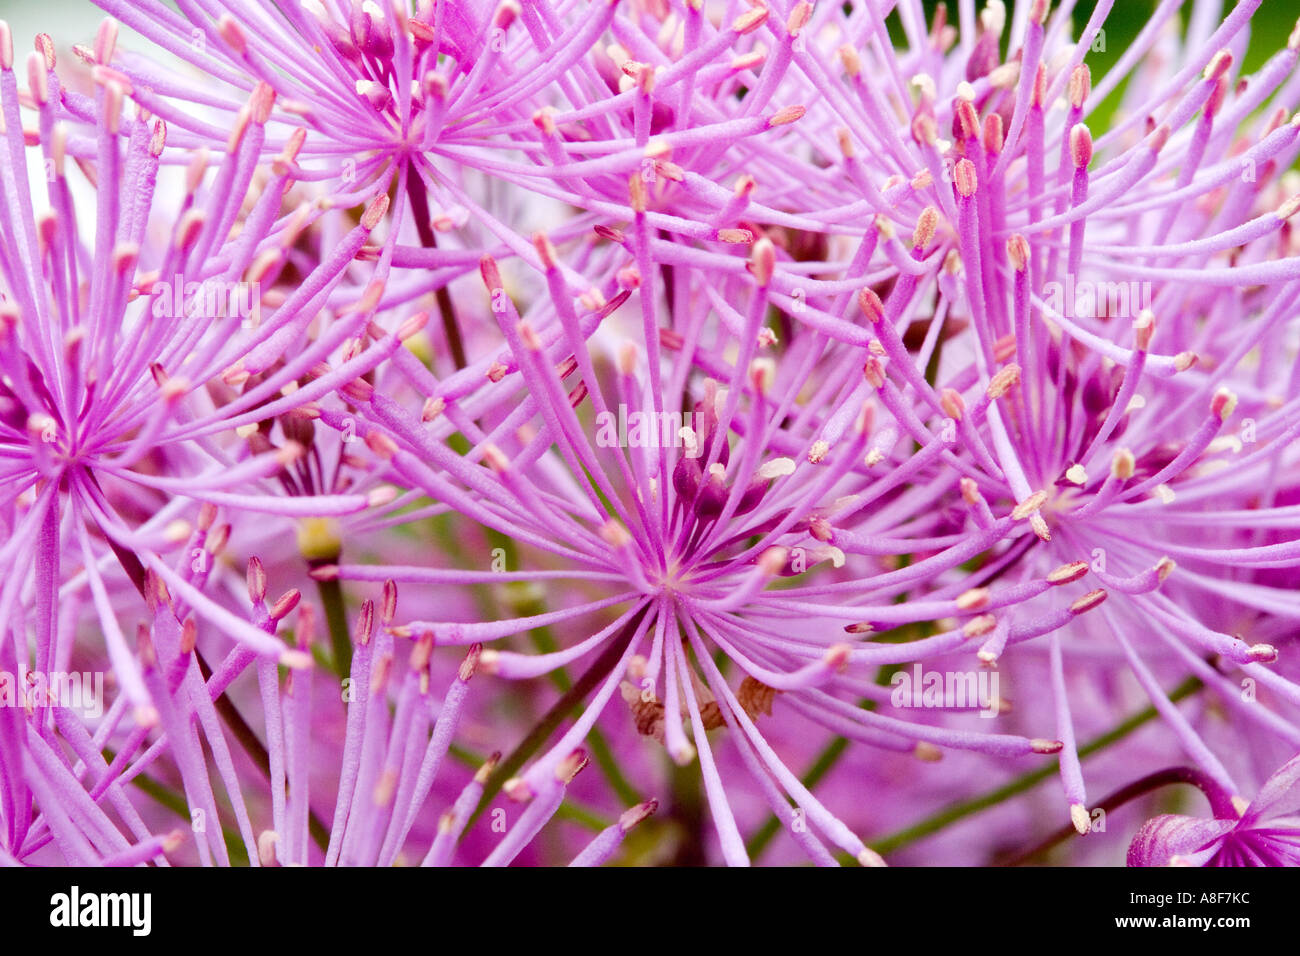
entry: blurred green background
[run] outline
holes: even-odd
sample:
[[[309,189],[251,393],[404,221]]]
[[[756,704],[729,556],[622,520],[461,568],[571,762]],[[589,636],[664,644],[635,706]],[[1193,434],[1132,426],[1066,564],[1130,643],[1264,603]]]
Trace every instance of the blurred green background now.
[[[1116,0],[1105,24],[1105,50],[1089,52],[1086,61],[1096,82],[1117,61],[1150,18],[1157,5],[1157,0]],[[1300,15],[1300,3],[1295,0],[1264,0],[1252,19],[1249,49],[1240,74],[1252,73],[1285,44]],[[1120,85],[1113,94],[1094,111],[1092,123],[1100,128],[1104,125],[1123,93],[1124,83]],[[1080,0],[1074,8],[1073,19],[1075,26],[1073,35],[1077,36],[1097,6],[1097,0]],[[896,14],[889,17],[890,34],[901,40],[903,33]],[[922,0],[929,23],[941,0]],[[1027,3],[1031,0],[1006,0],[1008,25],[1013,21],[1012,13],[1018,3]],[[948,23],[957,22],[957,0],[948,0]],[[1194,0],[1186,0],[1180,13],[1184,28]],[[1236,6],[1235,0],[1223,0],[1220,20]],[[977,9],[983,9],[984,0],[977,0]],[[1060,4],[1052,2],[1053,10]]]

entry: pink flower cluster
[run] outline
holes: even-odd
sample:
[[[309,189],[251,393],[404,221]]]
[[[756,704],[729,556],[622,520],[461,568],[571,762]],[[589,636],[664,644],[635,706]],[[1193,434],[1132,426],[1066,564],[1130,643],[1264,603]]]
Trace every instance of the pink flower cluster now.
[[[0,23],[0,863],[329,865],[886,863],[1119,862],[1141,863],[1296,863],[1300,650],[1300,188],[1300,31],[1270,39],[1271,59],[1242,72],[1258,0],[1219,4],[1164,2],[1107,70],[1089,68],[1114,0],[1076,24],[1073,0],[935,4],[900,0],[94,0],[110,17],[84,47],[41,34],[24,60]],[[1170,783],[1201,788],[1213,819],[1154,814]]]

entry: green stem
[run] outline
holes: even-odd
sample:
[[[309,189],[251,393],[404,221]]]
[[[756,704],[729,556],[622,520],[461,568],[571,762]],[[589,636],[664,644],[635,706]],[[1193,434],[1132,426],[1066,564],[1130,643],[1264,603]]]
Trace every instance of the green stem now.
[[[571,821],[597,833],[610,825],[614,822],[598,811],[572,798],[567,798],[557,811],[557,817]],[[463,746],[453,744],[449,749],[449,753],[452,758],[466,767],[473,769],[481,767],[488,759],[487,755]]]
[[[696,765],[679,766],[669,759],[672,801],[671,818],[683,829],[671,865],[677,867],[702,867],[707,865],[704,835],[705,829],[704,802],[701,785],[701,775]]]
[[[423,246],[432,249],[437,249],[436,237],[431,225],[426,189],[418,171],[410,166],[407,177],[407,190],[417,233]],[[445,336],[457,370],[464,369],[468,363],[459,324],[447,287],[443,285],[434,293],[442,321]]]
[[[350,673],[353,648],[347,617],[346,608],[340,580],[334,579],[317,581],[318,591],[326,619],[331,645],[331,668],[340,679],[346,678]],[[331,562],[319,562],[325,564]]]
[[[213,702],[217,712],[254,764],[269,782],[271,776],[268,752],[226,694],[222,693]],[[146,573],[144,566],[135,553],[118,545],[109,537],[108,542],[127,575],[143,598],[148,600],[145,587]],[[314,841],[323,850],[328,846],[328,831],[314,813],[309,810],[309,829]],[[196,647],[194,654],[205,684],[211,679],[212,669]],[[177,812],[188,819],[189,814],[183,797],[178,797],[183,808]],[[241,846],[237,852],[247,863],[247,858]],[[138,786],[149,792],[145,783]],[[98,482],[92,474],[91,479],[98,486]],[[143,775],[137,775],[135,780],[140,781]],[[231,852],[232,861],[236,855]]]
[[[801,777],[802,784],[810,791],[825,777],[846,751],[849,743],[846,737],[837,737],[826,746]],[[764,852],[781,828],[781,821],[773,813],[751,837],[746,848],[752,862],[756,862],[758,857]]]
[[[613,821],[581,804],[575,801],[566,799],[556,811],[556,818],[567,820],[594,832],[598,833],[611,825]]]
[[[645,800],[642,795],[624,774],[616,759],[606,737],[594,726],[587,737],[587,742],[593,761],[622,803],[630,807],[641,803]]]
[[[872,850],[885,855],[940,831],[953,823],[1001,803],[1005,800],[1031,789],[1057,772],[1058,764],[1050,764],[1017,777],[1004,785],[976,798],[952,804],[926,819],[871,843]],[[1158,715],[1153,705],[1126,719],[1114,728],[1089,742],[1077,751],[1081,760],[1115,743]],[[1199,690],[1203,686],[1199,678],[1189,677],[1168,695],[1170,702],[1178,702]]]

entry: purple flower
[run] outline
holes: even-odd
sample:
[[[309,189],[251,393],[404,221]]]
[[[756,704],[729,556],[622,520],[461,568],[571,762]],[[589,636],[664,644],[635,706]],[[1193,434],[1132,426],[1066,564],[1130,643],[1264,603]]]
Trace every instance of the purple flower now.
[[[881,29],[864,9],[819,6],[793,59],[816,91],[799,126],[824,168],[807,170],[804,214],[827,217],[864,195],[874,216],[858,242],[823,264],[872,277],[858,299],[877,340],[867,375],[895,420],[922,446],[935,434],[950,434],[952,478],[972,511],[971,531],[990,535],[982,551],[1005,564],[1006,597],[992,600],[997,626],[976,652],[989,665],[1014,652],[1038,657],[1055,705],[1063,782],[1071,819],[1087,831],[1087,798],[1072,725],[1069,685],[1098,656],[1130,672],[1175,731],[1185,753],[1227,788],[1233,779],[1222,759],[1167,698],[1164,686],[1191,672],[1211,686],[1240,720],[1294,743],[1297,685],[1272,667],[1300,612],[1291,584],[1300,550],[1285,501],[1295,488],[1293,378],[1273,348],[1290,313],[1298,265],[1290,232],[1294,186],[1281,176],[1300,150],[1300,127],[1288,120],[1300,32],[1246,82],[1235,76],[1254,3],[1241,3],[1219,24],[1204,20],[1185,42],[1165,26],[1163,9],[1095,88],[1085,57],[1107,14],[1100,6],[1076,38],[1065,28],[1070,8],[1017,3],[1014,18],[997,2],[956,31],[940,12],[929,33],[916,5],[899,5],[908,49],[860,42]],[[1071,581],[1087,574],[1099,585],[1068,609],[1050,606],[1029,581]],[[1119,113],[1097,137],[1086,124],[1105,97],[1131,73]],[[803,282],[801,324],[837,318],[815,281]],[[1234,689],[1236,671],[1268,692],[1247,703]],[[997,526],[992,517],[1007,507],[1019,521]],[[1015,646],[1041,636],[1041,649]],[[838,53],[843,74],[826,66]]]
[[[117,35],[111,22],[99,31],[92,52],[93,97],[79,94],[62,83],[50,37],[40,36],[27,64],[28,92],[19,102],[9,28],[0,24],[0,99],[5,113],[6,214],[0,227],[0,335],[4,339],[0,408],[0,457],[3,471],[0,615],[6,623],[0,670],[21,682],[103,655],[120,691],[112,726],[130,716],[140,740],[167,715],[150,679],[150,663],[123,623],[125,609],[173,599],[252,656],[302,667],[302,655],[203,592],[231,528],[216,522],[217,507],[286,517],[346,515],[377,503],[367,493],[309,494],[287,504],[271,482],[307,452],[296,440],[254,448],[246,441],[266,418],[312,417],[314,399],[346,383],[384,355],[383,349],[298,389],[299,381],[370,318],[364,313],[341,321],[315,341],[302,341],[306,324],[336,296],[359,297],[340,279],[387,206],[384,198],[289,291],[271,289],[286,264],[272,221],[292,180],[292,148],[267,167],[257,163],[266,98],[256,91],[230,138],[231,150],[213,170],[197,156],[176,191],[167,186],[162,164],[168,130],[161,120],[127,110],[128,81],[109,67]],[[25,714],[6,703],[4,734],[6,844],[13,855],[58,833],[73,859],[85,863],[126,850],[117,840],[87,845],[59,826],[54,809],[34,822],[25,806],[31,786],[43,808],[59,798],[64,781],[53,769],[55,753],[41,735],[74,734],[75,718],[39,697]],[[27,137],[45,161],[46,183],[28,179]],[[83,643],[78,635],[82,606],[92,612],[94,640]],[[76,735],[85,760],[94,749],[83,728]],[[248,194],[254,174],[261,176],[261,190]]]
[[[434,292],[444,332],[439,343],[457,370],[470,363],[475,332],[447,288],[487,253],[502,261],[517,255],[533,268],[541,266],[527,236],[541,230],[563,243],[601,229],[614,234],[639,205],[642,229],[657,242],[683,245],[682,254],[754,241],[752,222],[820,226],[790,216],[782,182],[792,171],[781,158],[804,108],[779,100],[795,34],[782,29],[782,50],[769,58],[762,40],[770,12],[761,6],[722,24],[693,4],[682,15],[657,5],[647,18],[612,0],[593,4],[488,2],[404,4],[357,0],[289,6],[258,0],[234,8],[185,6],[179,16],[153,0],[102,0],[101,7],[204,75],[198,83],[136,55],[123,54],[111,64],[131,81],[135,102],[169,121],[178,144],[220,151],[250,89],[265,91],[267,155],[293,143],[299,181],[318,183],[320,200],[298,216],[312,220],[391,189],[402,198],[382,247],[367,252],[384,263],[385,302],[404,302],[426,291]],[[641,188],[630,198],[629,177]]]
[[[1254,800],[1247,804],[1240,797],[1230,796],[1210,783],[1207,790],[1215,816],[1210,819],[1171,814],[1160,815],[1147,821],[1134,836],[1128,851],[1128,866],[1300,866],[1300,754],[1281,766],[1263,785]]]
[[[873,425],[874,371],[861,372],[861,350],[815,345],[802,361],[774,362],[763,354],[775,339],[762,325],[777,257],[773,243],[761,240],[738,278],[719,273],[716,283],[746,303],[728,332],[688,349],[670,332],[650,339],[648,356],[628,342],[607,358],[587,340],[597,323],[613,324],[627,292],[593,313],[574,310],[549,239],[536,237],[552,297],[529,311],[555,310],[559,328],[544,335],[503,295],[495,263],[485,258],[482,271],[507,343],[485,388],[463,405],[451,391],[432,397],[418,416],[378,389],[359,407],[360,430],[395,482],[414,486],[559,564],[555,570],[419,568],[352,564],[324,570],[345,580],[482,583],[515,579],[545,582],[554,594],[600,587],[609,594],[526,617],[493,621],[413,620],[396,627],[397,636],[432,634],[438,646],[493,641],[541,625],[575,630],[581,639],[563,650],[537,656],[486,648],[481,666],[500,677],[530,678],[583,658],[591,660],[593,701],[578,721],[506,789],[514,797],[545,805],[561,799],[560,767],[618,694],[640,733],[661,742],[677,764],[698,761],[726,861],[746,861],[707,732],[725,727],[765,798],[812,860],[833,861],[823,839],[865,863],[879,860],[807,790],[764,740],[760,724],[776,705],[817,727],[875,746],[932,758],[942,746],[1008,757],[1055,753],[1061,742],[910,721],[854,704],[857,697],[885,704],[891,695],[869,679],[884,664],[941,658],[984,641],[997,625],[989,611],[1078,580],[1076,569],[994,590],[978,586],[990,572],[950,573],[1028,513],[994,518],[987,533],[959,547],[946,513],[917,520],[908,500],[931,501],[952,479],[935,466],[947,445],[936,437],[914,456],[899,447],[900,424]],[[924,638],[903,644],[855,644],[863,635],[919,625]],[[467,455],[453,455],[440,438],[471,420],[476,443]],[[879,556],[932,549],[939,555],[887,572],[876,563]],[[684,415],[661,398],[685,389],[696,393]],[[1061,607],[1067,620],[1090,609],[1082,597]],[[995,390],[970,415],[975,423],[1002,393]],[[642,309],[653,308],[649,283],[642,281]],[[812,387],[818,401],[797,400]],[[724,657],[731,680],[714,661]]]
[[[1239,75],[1258,0],[1201,5],[1185,26],[1164,3],[1104,76],[1087,57],[1112,5],[1103,3],[1075,33],[1070,3],[960,4],[955,25],[912,0],[885,6],[825,2],[262,0],[98,0],[146,41],[120,50],[114,19],[57,72],[52,39],[39,37],[20,93],[8,29],[0,24],[0,575],[0,689],[70,665],[108,671],[108,701],[96,715],[34,696],[0,709],[0,862],[392,865],[672,859],[747,864],[776,833],[784,859],[877,864],[930,827],[909,820],[1052,760],[1081,861],[1117,852],[1093,816],[1162,781],[1200,784],[1215,818],[1157,817],[1133,841],[1133,862],[1294,862],[1296,757],[1243,809],[1235,795],[1252,762],[1300,747],[1296,649],[1300,407],[1294,308],[1300,273],[1295,234],[1299,30],[1252,76]],[[943,845],[967,861],[1018,847],[1038,804],[1011,800]],[[1141,762],[1194,764],[1144,778],[1092,809],[1088,793]],[[192,815],[186,845],[142,787]],[[1138,743],[1124,739],[1133,713],[1162,718]]]

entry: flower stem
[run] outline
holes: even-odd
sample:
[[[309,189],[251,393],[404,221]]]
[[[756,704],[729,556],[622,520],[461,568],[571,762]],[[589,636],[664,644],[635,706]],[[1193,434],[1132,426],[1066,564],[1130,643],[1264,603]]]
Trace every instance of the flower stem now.
[[[847,751],[849,743],[846,737],[836,737],[821,752],[801,777],[802,785],[811,792],[830,772]],[[773,813],[751,837],[745,846],[752,862],[756,861],[780,830],[782,822]],[[895,673],[901,669],[902,665],[892,664],[879,668],[874,682],[879,686],[889,686]],[[901,628],[896,636],[900,640],[929,636],[924,633],[916,633],[914,628]],[[863,698],[856,705],[863,710],[874,711],[876,705],[874,700]],[[904,555],[900,562],[900,567],[911,564],[911,555]],[[906,596],[901,594],[900,600]]]
[[[1217,818],[1226,813],[1234,813],[1230,798],[1215,781],[1199,770],[1188,767],[1174,767],[1156,772],[1124,786],[1097,803],[1093,809],[1100,809],[1106,814],[1131,801],[1155,790],[1173,784],[1189,784],[1198,788],[1205,794]],[[1056,831],[1039,843],[1006,861],[1004,866],[1021,866],[1042,855],[1071,836],[1079,833],[1071,823]]]
[[[701,776],[697,766],[690,764],[683,767],[668,759],[670,773],[672,801],[670,818],[681,828],[681,835],[670,865],[676,867],[704,867],[708,862],[705,853],[705,827],[704,804],[701,785]]]
[[[1008,799],[1032,788],[1055,773],[1058,766],[1049,763],[981,796],[952,804],[920,822],[872,842],[870,847],[882,855],[893,852],[933,834],[962,819],[999,804]],[[1122,739],[1158,715],[1155,706],[1151,706],[1132,715],[1114,728],[1079,748],[1078,754],[1081,760]],[[1170,702],[1177,702],[1200,690],[1203,685],[1199,678],[1189,677],[1168,695]]]
[[[821,752],[801,777],[802,785],[811,792],[834,767],[847,751],[849,742],[846,737],[836,737]],[[781,822],[773,813],[751,837],[746,846],[752,861],[756,861],[781,828]],[[875,682],[881,686],[888,686],[894,673],[900,669],[902,665],[887,665],[879,669]],[[875,710],[875,701],[865,697],[857,703],[859,708],[870,711]]]
[[[801,777],[801,782],[810,792],[830,771],[846,751],[849,741],[844,737],[835,737],[821,752]],[[781,828],[780,820],[773,813],[751,837],[746,846],[751,862],[755,862],[768,846]]]
[[[437,248],[436,236],[431,226],[426,188],[418,170],[410,168],[407,178],[407,191],[417,232],[423,247],[433,249]],[[465,368],[468,363],[458,320],[447,288],[445,284],[436,289],[435,295],[448,345],[457,370]]]
[[[317,581],[318,591],[327,622],[331,645],[331,668],[340,679],[347,677],[351,672],[352,645],[341,584],[337,579]]]
[[[569,820],[593,832],[599,832],[614,822],[603,813],[571,797],[566,797],[556,812],[557,818]],[[449,750],[449,755],[464,767],[475,770],[482,766],[488,759],[488,755],[460,745],[453,745]]]
[[[622,772],[605,737],[597,727],[593,727],[586,738],[592,758],[621,802],[628,806],[639,804],[645,799]],[[532,629],[529,634],[534,649],[542,655],[559,651],[559,644],[550,628],[545,626]],[[536,597],[514,603],[511,609],[516,616],[524,617],[542,614],[546,604]],[[516,567],[517,559],[513,543],[505,536],[493,531],[490,535],[493,545],[506,549],[507,566]],[[550,672],[550,681],[562,694],[571,690],[572,680],[565,668],[558,668]]]

